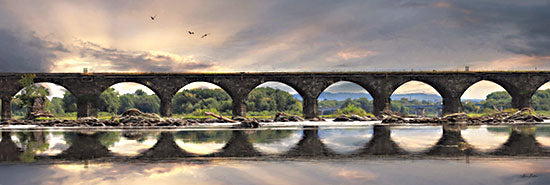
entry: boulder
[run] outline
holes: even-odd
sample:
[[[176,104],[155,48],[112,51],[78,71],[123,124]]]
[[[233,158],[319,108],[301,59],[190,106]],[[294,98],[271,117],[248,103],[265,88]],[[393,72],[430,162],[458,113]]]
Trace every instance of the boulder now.
[[[304,119],[298,116],[294,115],[289,115],[285,113],[282,112],[278,112],[275,116],[274,120],[272,121],[277,122],[293,122],[304,121]]]
[[[343,114],[340,115],[333,120],[335,122],[341,122],[352,121],[347,115]]]

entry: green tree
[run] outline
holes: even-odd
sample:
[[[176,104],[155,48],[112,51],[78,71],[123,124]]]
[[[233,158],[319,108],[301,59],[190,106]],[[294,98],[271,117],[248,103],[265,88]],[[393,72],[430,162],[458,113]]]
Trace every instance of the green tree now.
[[[103,92],[102,93],[100,96],[99,110],[102,111],[112,113],[116,113],[118,112],[121,105],[121,102],[119,97],[119,93],[113,88],[109,88]]]
[[[77,110],[77,106],[76,101],[77,101],[76,97],[72,95],[69,91],[65,91],[65,92],[62,99],[62,106],[64,110],[64,112],[76,112]]]
[[[38,85],[34,83],[34,78],[37,76],[34,74],[24,74],[19,81],[20,85],[24,87],[15,97],[22,101],[23,105],[27,110],[27,114],[26,118],[30,119],[33,118],[31,114],[30,116],[31,111],[30,110],[33,105],[36,98],[41,98],[45,99],[45,97],[49,95],[49,93],[48,89],[42,86]]]

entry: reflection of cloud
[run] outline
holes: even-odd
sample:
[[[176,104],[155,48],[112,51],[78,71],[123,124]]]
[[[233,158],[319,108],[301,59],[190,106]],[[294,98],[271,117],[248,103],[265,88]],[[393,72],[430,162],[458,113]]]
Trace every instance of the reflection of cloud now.
[[[111,152],[123,155],[132,156],[138,155],[141,152],[150,148],[154,146],[157,141],[156,139],[147,139],[141,142],[137,142],[136,140],[128,140],[128,139],[124,137],[120,137],[119,141],[115,143],[112,147],[108,147]]]
[[[442,131],[441,127],[437,126],[423,126],[418,128],[410,127],[391,127],[391,136],[392,140],[396,142],[399,147],[410,152],[417,152],[428,149],[435,144],[442,135]]]
[[[222,143],[208,142],[201,143],[185,142],[180,140],[176,140],[176,144],[180,147],[187,152],[193,153],[196,154],[202,154],[200,155],[206,154],[210,154],[219,151],[226,144]]]
[[[489,132],[485,126],[482,126],[478,128],[473,127],[469,127],[465,130],[462,130],[461,134],[467,143],[471,144],[474,148],[483,152],[487,152],[491,150],[495,149],[501,146],[508,138],[510,134],[506,132],[502,133]]]
[[[343,153],[341,154],[352,152],[357,150],[365,146],[369,141],[372,137],[372,126],[364,129],[358,130],[355,129],[351,130],[340,130],[326,129],[320,130],[319,136],[322,142],[329,148],[338,153]]]
[[[254,148],[256,149],[263,154],[282,154],[287,151],[298,143],[299,140],[301,139],[302,135],[298,133],[293,133],[287,137],[283,138],[271,143],[253,143]]]
[[[343,178],[357,180],[371,180],[376,179],[377,175],[371,172],[367,171],[363,171],[347,170],[339,170],[341,171],[337,172],[337,176],[340,178]]]
[[[47,141],[49,145],[49,148],[42,152],[38,151],[37,154],[38,155],[55,155],[60,154],[60,153],[68,148],[69,148],[69,146],[66,142],[63,136],[64,135],[59,135],[50,133],[50,134],[47,135]]]

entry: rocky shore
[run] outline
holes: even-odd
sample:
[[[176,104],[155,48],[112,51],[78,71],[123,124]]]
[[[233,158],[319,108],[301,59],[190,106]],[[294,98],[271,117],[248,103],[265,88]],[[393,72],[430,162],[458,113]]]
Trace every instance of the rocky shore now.
[[[446,115],[442,117],[426,118],[422,117],[418,118],[413,118],[407,117],[390,112],[384,112],[381,117],[382,123],[396,124],[409,123],[417,124],[422,123],[442,124],[453,123],[462,123],[470,125],[484,125],[482,124],[491,125],[504,124],[533,123],[542,122],[548,118],[536,115],[532,109],[523,109],[518,111],[512,112],[500,112],[489,115],[486,115],[478,117],[471,117],[464,113],[458,113]]]
[[[236,123],[233,128],[257,128],[262,125],[259,123],[276,122],[300,122],[306,119],[296,115],[291,115],[280,112],[275,115],[273,119],[264,119],[237,117],[230,118],[208,112],[206,114],[211,116],[211,118],[189,119],[177,118],[163,118],[156,114],[150,113],[144,113],[136,109],[130,109],[120,115],[114,116],[109,119],[100,119],[93,117],[86,117],[73,120],[16,120],[14,119],[1,121],[1,125],[36,125],[44,127],[103,127],[107,126],[116,127],[156,127],[169,126],[173,127],[182,126],[198,126],[199,124],[218,123]],[[393,112],[384,112],[380,117],[352,115],[341,114],[332,121],[337,122],[368,121],[378,121],[389,124],[440,124],[461,123],[471,125],[479,125],[486,124],[490,125],[503,124],[533,123],[542,122],[547,118],[535,115],[533,109],[523,109],[516,112],[501,112],[489,115],[478,117],[471,117],[463,113],[450,114],[442,117],[427,118],[421,117],[409,117],[405,115]],[[307,121],[326,121],[322,118],[314,118]]]

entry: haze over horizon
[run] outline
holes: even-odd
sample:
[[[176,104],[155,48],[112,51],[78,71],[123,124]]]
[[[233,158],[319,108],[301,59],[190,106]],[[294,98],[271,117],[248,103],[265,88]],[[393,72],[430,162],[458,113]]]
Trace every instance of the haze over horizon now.
[[[420,0],[385,1],[381,0],[365,1],[291,1],[287,0],[269,1],[110,1],[16,1],[0,0],[0,56],[0,72],[81,72],[84,67],[93,72],[220,72],[255,71],[364,71],[463,70],[466,65],[472,70],[550,70],[550,2],[543,0],[519,1],[508,0],[454,1]],[[481,82],[478,86],[464,95],[468,98],[479,98],[491,92],[504,89],[497,85]],[[434,92],[430,88],[413,83],[404,85],[398,92]],[[352,92],[357,91],[348,85],[337,85],[333,91]],[[117,86],[119,92],[138,87],[126,84]],[[149,18],[156,15],[154,21]],[[192,36],[188,31],[196,32]]]

